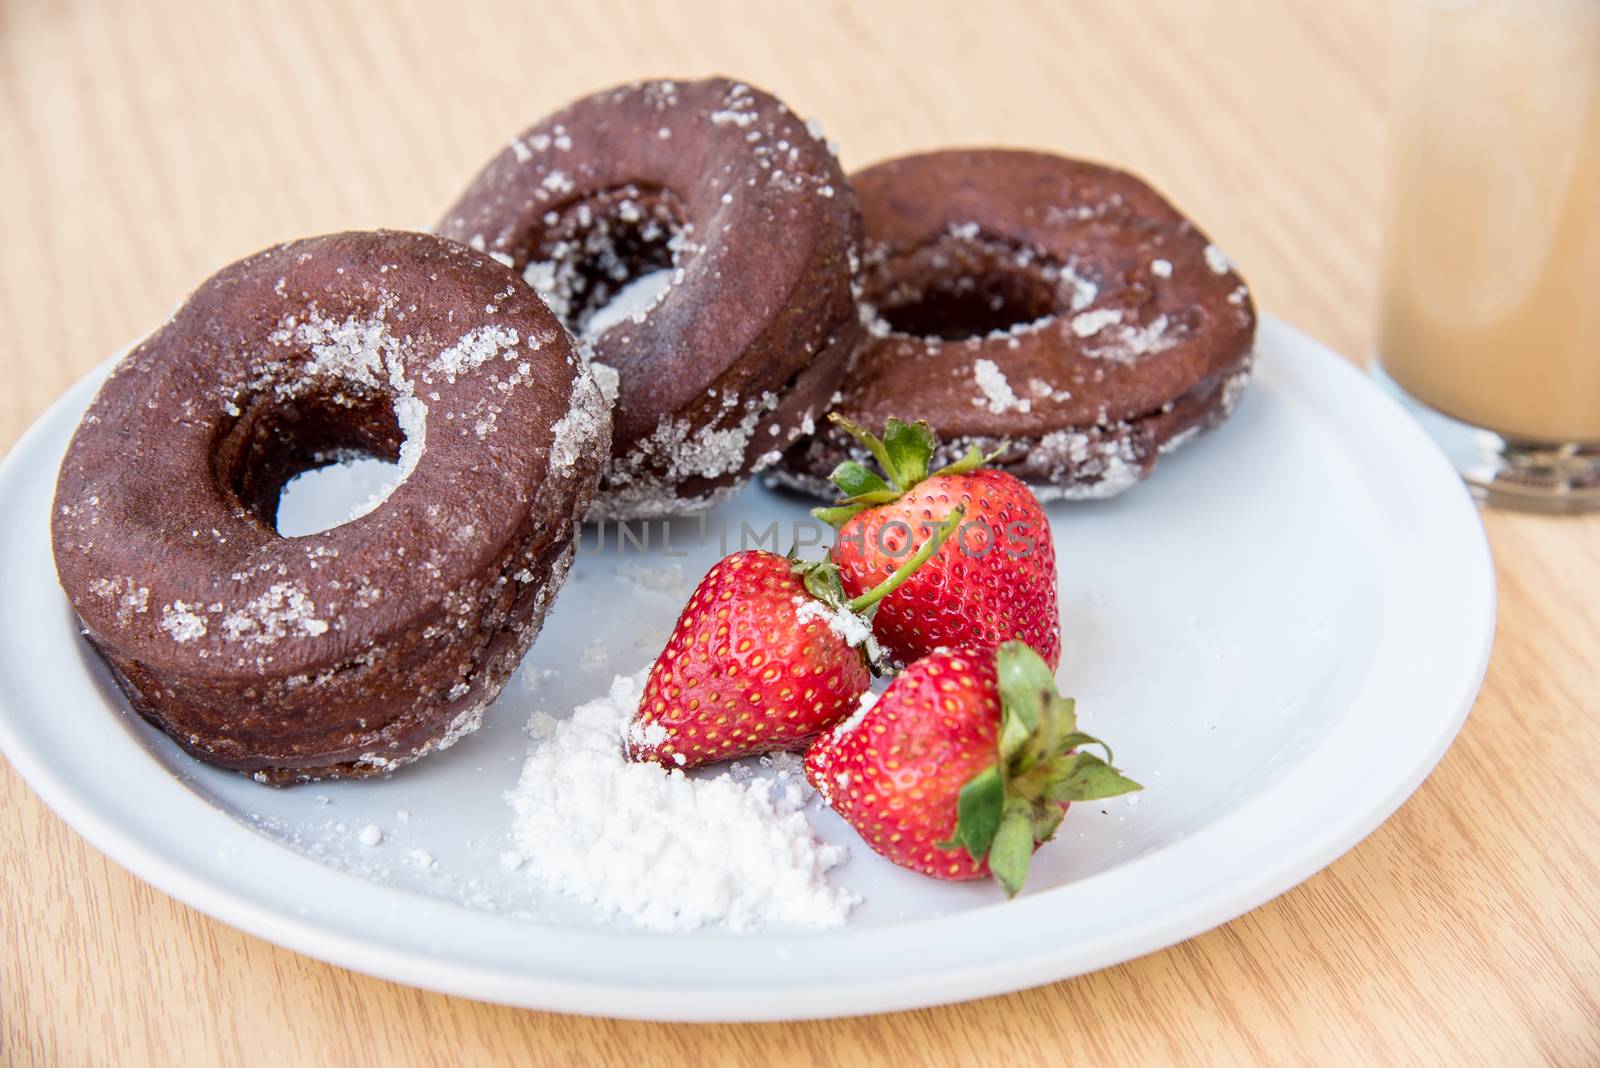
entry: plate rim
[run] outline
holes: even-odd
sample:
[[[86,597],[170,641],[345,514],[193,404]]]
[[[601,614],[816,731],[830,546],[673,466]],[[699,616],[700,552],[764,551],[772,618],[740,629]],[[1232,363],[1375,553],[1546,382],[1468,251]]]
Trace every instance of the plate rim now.
[[[1421,476],[1457,513],[1438,522],[1453,529],[1474,565],[1471,574],[1456,576],[1472,596],[1455,692],[1441,696],[1430,742],[1406,762],[1411,766],[1360,811],[1332,823],[1291,857],[1276,859],[1176,911],[1149,914],[1140,926],[1113,928],[1095,937],[1045,949],[1022,961],[968,962],[959,972],[912,969],[892,985],[847,980],[784,990],[703,984],[670,988],[509,971],[368,941],[324,920],[288,915],[286,908],[255,900],[172,862],[157,845],[130,836],[75,791],[67,777],[28,747],[15,729],[6,684],[0,684],[0,749],[35,793],[93,846],[138,877],[221,922],[325,962],[437,992],[544,1010],[651,1020],[706,1021],[792,1020],[896,1011],[989,996],[1075,976],[1158,951],[1232,920],[1291,889],[1358,844],[1399,808],[1433,770],[1461,728],[1481,687],[1492,649],[1496,614],[1495,579],[1490,548],[1475,504],[1440,450],[1402,408],[1354,365],[1282,320],[1263,315],[1257,345],[1268,359],[1304,363],[1296,369],[1364,405],[1390,445],[1398,439]],[[778,959],[833,938],[886,943],[885,931],[969,926],[997,906],[989,906],[945,916],[874,928],[725,940],[739,946],[760,945]],[[1147,869],[1200,833],[1210,836],[1294,781],[1293,771],[1279,784],[1175,843],[1095,875],[1000,906],[1019,923],[1049,900],[1132,869]],[[42,413],[0,462],[0,498],[18,478],[19,459],[35,451],[65,410],[81,403],[119,356],[113,356],[80,379]],[[550,942],[659,939],[675,943],[680,937],[642,932],[571,929],[547,935]],[[1371,681],[1373,666],[1329,733],[1346,720]],[[422,901],[428,898],[360,880],[361,885]],[[1347,435],[1338,439],[1348,452],[1366,445]],[[1304,757],[1307,761],[1329,742],[1325,736]]]

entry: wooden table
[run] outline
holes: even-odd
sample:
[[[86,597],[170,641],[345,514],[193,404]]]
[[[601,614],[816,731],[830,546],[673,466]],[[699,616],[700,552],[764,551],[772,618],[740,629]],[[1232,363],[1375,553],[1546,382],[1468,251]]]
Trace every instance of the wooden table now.
[[[842,143],[847,166],[947,142],[1037,145],[1117,162],[1146,175],[1190,212],[1240,263],[1263,307],[1361,360],[1372,337],[1385,89],[1386,17],[1377,1],[1062,3],[703,4],[463,2],[50,4],[11,0],[0,9],[0,449],[90,365],[159,320],[190,286],[230,260],[281,239],[346,228],[428,226],[481,161],[533,118],[585,90],[643,75],[731,72],[773,88]],[[1181,1063],[1600,1062],[1600,658],[1596,657],[1600,521],[1486,515],[1499,569],[1502,623],[1485,690],[1461,738],[1419,793],[1377,833],[1332,867],[1269,906],[1166,952],[1068,983],[949,1008],[827,1023],[704,1027],[618,1023],[506,1009],[416,991],[327,966],[238,933],[139,883],[84,844],[6,768],[0,775],[0,1060],[14,1063],[571,1064]]]

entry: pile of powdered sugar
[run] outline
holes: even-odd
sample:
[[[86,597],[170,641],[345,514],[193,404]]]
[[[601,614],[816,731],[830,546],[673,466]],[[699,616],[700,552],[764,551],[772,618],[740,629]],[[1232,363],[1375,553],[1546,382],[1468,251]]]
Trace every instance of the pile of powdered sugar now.
[[[638,705],[647,672],[615,677],[606,695],[579,707],[564,721],[537,712],[528,724],[534,740],[516,788],[505,795],[514,812],[513,851],[506,859],[558,891],[650,928],[681,932],[715,924],[737,931],[789,925],[838,926],[859,899],[827,882],[826,872],[846,858],[846,849],[819,841],[802,810],[811,796],[797,757],[782,755],[762,760],[772,774],[759,776],[739,764],[716,777],[693,777],[652,764],[627,762],[622,751],[622,736]]]

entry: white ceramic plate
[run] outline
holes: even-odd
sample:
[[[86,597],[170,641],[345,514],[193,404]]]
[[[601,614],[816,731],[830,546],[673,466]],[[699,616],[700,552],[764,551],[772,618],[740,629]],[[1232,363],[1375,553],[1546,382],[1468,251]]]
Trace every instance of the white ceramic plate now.
[[[143,879],[225,922],[317,958],[425,988],[548,1010],[674,1020],[784,1019],[905,1009],[1008,991],[1101,968],[1194,936],[1282,893],[1351,847],[1397,808],[1437,762],[1464,720],[1486,668],[1495,615],[1492,567],[1477,513],[1450,466],[1412,421],[1353,367],[1284,324],[1262,323],[1259,376],[1229,424],[1165,461],[1149,483],[1110,503],[1051,506],[1065,612],[1062,684],[1079,698],[1085,728],[1114,742],[1119,763],[1148,787],[1137,799],[1073,806],[1058,840],[1037,856],[1027,891],[1009,904],[988,884],[941,884],[891,867],[858,843],[834,877],[866,898],[844,929],[744,936],[650,934],[543,891],[497,861],[510,827],[502,792],[514,783],[528,744],[521,728],[532,708],[561,711],[602,693],[612,674],[645,666],[663,641],[686,591],[747,523],[755,530],[806,518],[804,502],[754,486],[700,524],[650,524],[651,551],[597,550],[593,532],[531,656],[476,736],[386,780],[273,790],[193,761],[126,709],[76,635],[50,561],[48,516],[59,457],[100,376],[81,381],[19,442],[0,475],[0,746],[41,797],[94,844]],[[808,812],[823,838],[850,843],[854,836],[829,812]],[[659,581],[675,562],[685,570],[681,589],[659,593],[638,575]],[[359,845],[356,832],[374,822],[387,836],[376,849]],[[409,858],[420,847],[437,860],[425,869]]]

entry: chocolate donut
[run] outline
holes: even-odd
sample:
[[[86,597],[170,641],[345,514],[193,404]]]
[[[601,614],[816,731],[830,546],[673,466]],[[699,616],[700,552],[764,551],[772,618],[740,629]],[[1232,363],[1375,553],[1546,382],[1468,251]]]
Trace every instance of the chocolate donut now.
[[[1249,291],[1217,247],[1139,178],[1104,166],[1032,152],[955,149],[908,157],[873,166],[853,178],[866,225],[863,295],[871,327],[833,409],[859,424],[877,430],[891,417],[928,420],[943,444],[936,464],[954,460],[976,445],[988,452],[1008,445],[995,464],[1030,483],[1042,499],[1112,497],[1148,475],[1159,458],[1228,416],[1248,379],[1256,318]],[[822,496],[834,496],[827,476],[844,458],[868,459],[858,445],[837,426],[827,425],[789,452],[772,480]]]
[[[280,245],[227,267],[200,286],[178,312],[116,366],[82,419],[60,468],[51,528],[58,576],[88,640],[109,664],[134,708],[197,757],[275,783],[376,773],[448,746],[475,727],[534,637],[573,556],[575,525],[591,499],[609,432],[609,408],[558,321],[512,271],[482,254],[426,233],[343,233]],[[274,527],[280,489],[297,473],[360,454],[397,460],[404,478],[386,499],[343,525],[304,537],[283,538]]]
[[[591,518],[627,518],[677,514],[709,507],[767,466],[810,428],[841,380],[861,329],[851,287],[862,230],[855,197],[821,133],[769,94],[723,78],[692,82],[653,81],[628,85],[581,99],[528,130],[489,163],[438,225],[438,233],[500,257],[535,286],[575,335],[584,338],[597,368],[616,390],[612,451]]]

